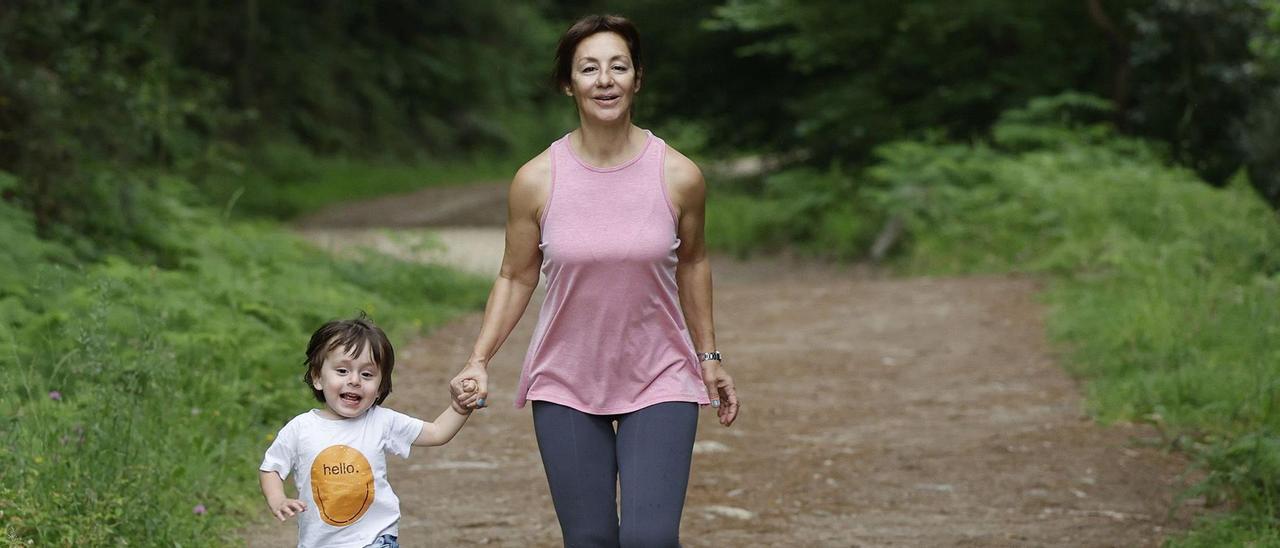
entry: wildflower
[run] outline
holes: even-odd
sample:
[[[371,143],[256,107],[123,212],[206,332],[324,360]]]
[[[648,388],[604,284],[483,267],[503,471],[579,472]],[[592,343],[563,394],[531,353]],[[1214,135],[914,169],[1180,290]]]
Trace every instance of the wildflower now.
[[[53,390],[48,393],[49,398],[55,401],[61,401],[63,395],[59,391]]]
[[[193,509],[193,513],[196,515],[204,515],[207,511],[206,507],[202,504],[197,504]]]

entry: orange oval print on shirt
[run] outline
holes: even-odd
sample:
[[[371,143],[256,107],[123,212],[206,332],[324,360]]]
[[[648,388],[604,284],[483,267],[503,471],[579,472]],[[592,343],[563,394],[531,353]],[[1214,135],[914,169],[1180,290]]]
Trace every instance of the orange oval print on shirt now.
[[[321,451],[314,460],[311,469],[311,485],[313,497],[320,515],[324,522],[332,526],[343,527],[354,523],[364,515],[374,500],[374,479],[369,462],[356,448],[336,444]]]

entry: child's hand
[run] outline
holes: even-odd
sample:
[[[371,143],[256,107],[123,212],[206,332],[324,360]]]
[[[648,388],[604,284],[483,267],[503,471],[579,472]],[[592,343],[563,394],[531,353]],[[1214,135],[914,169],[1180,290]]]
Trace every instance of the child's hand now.
[[[297,499],[284,499],[275,505],[271,505],[270,509],[275,517],[284,522],[288,518],[306,510],[306,503]]]
[[[478,387],[478,383],[472,379],[464,379],[462,382],[462,387],[465,394],[471,394],[477,391]],[[474,410],[470,408],[466,408],[464,411],[464,414],[469,414]]]

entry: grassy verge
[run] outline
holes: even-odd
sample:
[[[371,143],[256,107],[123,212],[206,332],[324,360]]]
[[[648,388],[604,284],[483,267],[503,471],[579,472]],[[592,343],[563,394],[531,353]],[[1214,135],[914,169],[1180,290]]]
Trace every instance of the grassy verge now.
[[[234,530],[260,511],[254,469],[272,433],[285,420],[313,403],[300,381],[302,353],[311,330],[329,318],[350,317],[363,308],[387,328],[395,344],[462,311],[480,308],[488,288],[483,281],[438,268],[407,264],[372,255],[356,260],[338,260],[314,249],[268,222],[226,222],[218,212],[189,208],[172,199],[156,212],[171,266],[163,268],[109,253],[96,263],[82,263],[70,247],[35,238],[28,214],[0,200],[0,322],[0,369],[9,386],[0,397],[0,538],[9,544],[51,546],[135,544],[197,546],[234,544]],[[0,176],[0,186],[14,184]]]
[[[1088,400],[1094,414],[1104,422],[1118,419],[1153,422],[1208,475],[1191,493],[1232,510],[1203,519],[1192,532],[1170,543],[1177,546],[1274,545],[1280,537],[1280,342],[1280,219],[1241,181],[1218,190],[1162,160],[1162,155],[1145,144],[1113,136],[1106,127],[1062,124],[1062,109],[1092,107],[1090,100],[1067,96],[1007,114],[989,143],[970,145],[915,141],[882,146],[877,164],[855,179],[837,172],[795,172],[789,177],[846,178],[840,185],[788,183],[787,176],[773,176],[760,202],[738,195],[712,201],[709,218],[712,243],[731,250],[748,250],[780,232],[800,241],[799,248],[836,256],[861,256],[882,220],[895,215],[904,222],[906,236],[893,263],[905,273],[1033,272],[1049,276],[1050,334],[1067,357],[1065,366],[1088,381]],[[863,207],[867,222],[832,220]],[[826,226],[846,229],[819,245]],[[842,240],[856,247],[831,250]]]
[[[282,142],[275,142],[246,153],[251,170],[229,162],[215,174],[208,176],[202,184],[207,195],[227,212],[236,217],[264,217],[284,220],[307,214],[331,204],[417,190],[424,187],[510,179],[520,164],[513,157],[491,155],[411,161],[344,157],[319,156],[302,147]]]
[[[566,103],[534,111],[498,109],[489,113],[501,123],[489,128],[496,141],[443,148],[475,151],[463,154],[446,154],[425,143],[406,143],[394,153],[346,155],[321,154],[285,138],[264,137],[260,144],[246,146],[222,142],[211,148],[199,162],[189,162],[182,170],[198,180],[202,196],[233,218],[268,218],[284,220],[308,214],[331,204],[414,191],[425,187],[489,181],[509,181],[523,162],[536,155],[576,123],[576,112]],[[419,150],[414,158],[406,158],[407,150]]]

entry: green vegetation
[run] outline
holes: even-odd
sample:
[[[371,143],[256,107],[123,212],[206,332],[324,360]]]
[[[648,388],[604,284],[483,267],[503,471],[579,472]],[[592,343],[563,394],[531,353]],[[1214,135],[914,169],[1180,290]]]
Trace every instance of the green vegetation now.
[[[269,217],[283,220],[297,217],[332,204],[412,191],[431,186],[509,179],[520,166],[508,157],[480,157],[451,160],[421,160],[414,162],[390,159],[379,160],[344,156],[320,156],[301,146],[277,143],[256,149],[247,164],[253,167],[230,170],[207,178],[202,185],[206,195],[235,217]]]
[[[163,213],[173,267],[161,268],[109,254],[93,264],[79,263],[69,247],[36,238],[30,214],[0,201],[0,310],[6,336],[0,337],[0,367],[10,385],[0,398],[0,539],[43,546],[115,545],[121,538],[153,545],[207,545],[233,542],[231,532],[259,514],[253,470],[279,422],[315,404],[301,382],[303,352],[310,332],[323,321],[367,310],[399,342],[458,313],[480,307],[488,291],[485,282],[439,268],[409,265],[371,254],[358,261],[335,260],[266,223],[223,222],[215,211],[189,208],[174,199],[151,213]],[[4,177],[4,188],[12,188],[13,178]]]
[[[156,186],[147,172],[178,173],[196,183],[205,198],[224,208],[241,187],[246,212],[286,215],[316,207],[320,200],[402,188],[415,179],[436,180],[386,165],[397,163],[432,169],[439,166],[486,166],[494,158],[521,157],[556,134],[562,110],[545,108],[543,55],[554,47],[555,33],[536,5],[486,1],[444,6],[428,3],[333,4],[320,9],[311,2],[186,3],[157,6],[149,2],[75,0],[46,6],[31,2],[0,11],[0,169],[18,177],[3,198],[32,212],[40,236],[61,238],[70,233],[89,240],[93,247],[111,247],[135,238],[127,220],[139,218],[135,198]],[[319,173],[318,190],[272,186],[298,187],[295,175]],[[383,172],[368,176],[349,173],[366,160]],[[336,185],[359,184],[352,194],[335,191]],[[316,155],[349,159],[311,162]]]
[[[750,65],[734,65],[740,78],[751,79],[748,84],[724,86],[709,78],[696,101],[681,97],[716,129],[715,140],[768,150],[804,153],[822,164],[831,159],[863,165],[871,151],[889,140],[916,139],[938,130],[951,139],[981,138],[1001,113],[1037,97],[1075,88],[1113,101],[1112,121],[1127,132],[1165,143],[1171,157],[1219,187],[1242,165],[1249,169],[1251,181],[1273,204],[1280,204],[1279,147],[1274,147],[1280,71],[1275,42],[1280,31],[1275,0],[1186,2],[1167,0],[1051,0],[1047,1],[991,0],[948,1],[728,0],[715,8],[703,48],[721,45],[721,57],[731,52]],[[742,90],[762,86],[772,103],[736,99]]]
[[[861,257],[880,216],[865,203],[852,199],[856,193],[853,177],[837,166],[826,170],[800,168],[769,175],[758,181],[739,181],[736,186],[722,187],[712,182],[709,189],[706,229],[709,246],[744,257],[760,250],[775,250],[790,246],[816,254],[839,259],[856,259]]]
[[[1232,502],[1240,509],[1219,523],[1207,523],[1177,545],[1210,546],[1276,539],[1280,528],[1280,369],[1280,218],[1242,180],[1220,190],[1207,185],[1186,169],[1169,166],[1164,152],[1144,142],[1118,137],[1105,123],[1085,124],[1074,120],[1104,117],[1105,101],[1071,94],[1038,100],[1000,117],[989,142],[967,145],[920,141],[893,142],[876,150],[878,161],[861,176],[803,170],[770,175],[759,200],[738,193],[715,198],[708,211],[713,243],[742,253],[750,245],[796,241],[799,248],[839,257],[862,257],[881,223],[845,221],[860,208],[870,209],[870,219],[902,218],[906,237],[892,265],[909,274],[1024,271],[1051,277],[1049,332],[1066,354],[1066,367],[1088,380],[1088,398],[1093,412],[1101,421],[1130,420],[1154,422],[1208,473],[1208,479],[1187,495],[1204,494],[1211,503]]]

